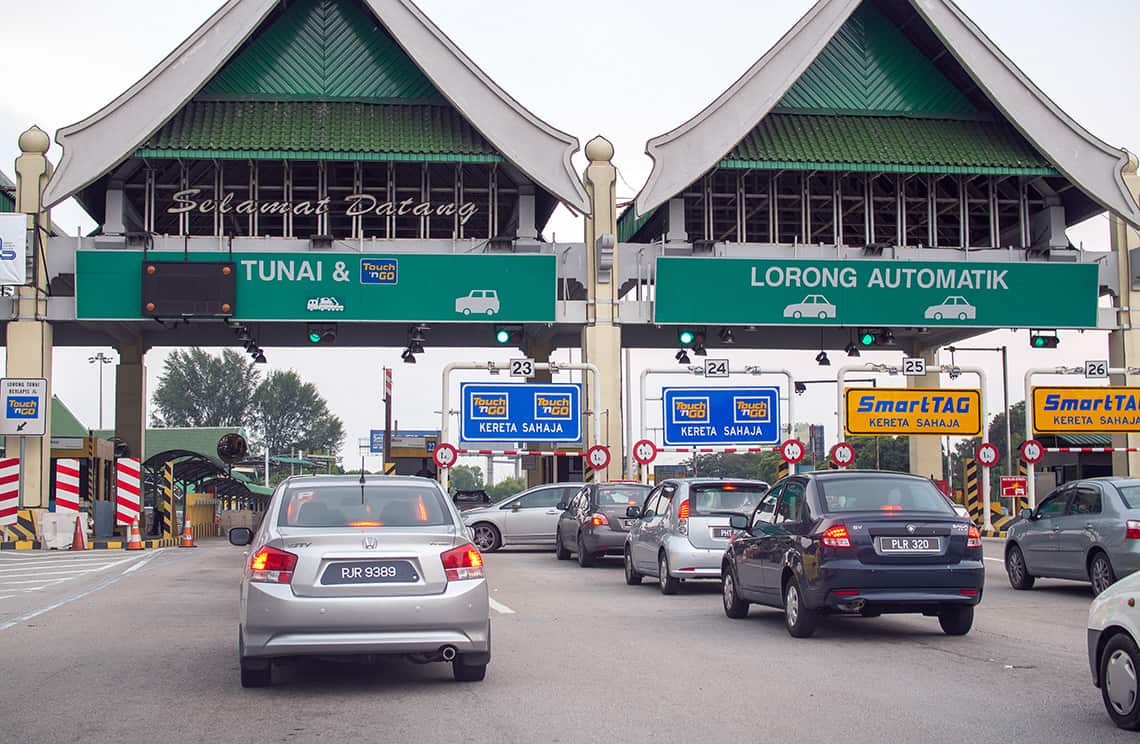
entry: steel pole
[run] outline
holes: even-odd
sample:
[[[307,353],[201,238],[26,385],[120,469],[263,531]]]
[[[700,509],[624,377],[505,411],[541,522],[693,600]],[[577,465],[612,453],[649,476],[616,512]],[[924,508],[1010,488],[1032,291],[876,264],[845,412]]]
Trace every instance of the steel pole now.
[[[1012,438],[1011,415],[1011,408],[1009,398],[1008,350],[1006,345],[1001,346],[1003,378],[1003,402],[1006,419],[1007,451],[1007,474],[1011,476],[1015,475]]]

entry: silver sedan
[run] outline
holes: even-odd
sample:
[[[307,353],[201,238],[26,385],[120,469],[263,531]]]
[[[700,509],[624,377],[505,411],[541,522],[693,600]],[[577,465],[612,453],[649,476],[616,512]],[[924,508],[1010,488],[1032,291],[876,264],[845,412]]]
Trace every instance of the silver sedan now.
[[[434,481],[418,478],[318,477],[290,478],[277,488],[256,535],[244,528],[230,530],[230,543],[251,546],[240,586],[239,655],[243,687],[271,685],[274,661],[286,657],[320,655],[403,655],[421,662],[450,662],[457,681],[483,680],[491,651],[488,590],[481,558],[451,501]]]
[[[1011,524],[1007,531],[1005,562],[1010,584],[1017,589],[1031,589],[1036,578],[1046,577],[1090,581],[1094,595],[1099,595],[1119,578],[1140,570],[1140,479],[1097,478],[1066,483],[1042,500],[1035,510],[1023,510],[1020,519]]]
[[[494,505],[466,511],[462,514],[464,522],[473,529],[474,541],[477,547],[484,552],[492,552],[509,545],[537,545],[552,546],[555,541],[555,534],[559,519],[568,502],[582,487],[584,483],[559,483],[531,488]]]

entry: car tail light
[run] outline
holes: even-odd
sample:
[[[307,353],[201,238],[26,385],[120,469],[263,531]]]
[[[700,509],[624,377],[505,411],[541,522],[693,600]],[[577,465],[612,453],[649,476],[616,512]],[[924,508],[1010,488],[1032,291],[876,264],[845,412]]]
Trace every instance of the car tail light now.
[[[483,559],[480,552],[472,545],[464,545],[442,553],[441,558],[447,580],[453,581],[479,579],[484,578]]]
[[[250,564],[251,574],[251,581],[255,582],[285,584],[291,583],[293,572],[298,559],[296,555],[266,545],[252,557]]]
[[[896,512],[903,511],[903,507],[901,505],[893,504],[885,504],[880,507],[880,510],[886,512]]]
[[[609,521],[607,517],[604,513],[595,513],[590,518],[591,524],[594,526],[609,526]]]
[[[965,596],[977,596],[979,592],[975,589],[960,589],[959,591],[960,595]]]
[[[348,524],[349,527],[358,528],[377,527],[384,526],[383,522],[362,520],[360,521],[353,521]]]
[[[847,597],[858,596],[861,592],[858,590],[833,590],[833,595],[840,597]]]
[[[972,524],[969,528],[966,548],[982,548],[983,546],[979,529]]]
[[[1140,539],[1140,520],[1127,520],[1126,525],[1126,539]]]
[[[687,520],[690,515],[690,507],[689,500],[687,499],[680,504],[678,512],[678,518],[683,520]]]
[[[852,545],[848,531],[844,524],[832,526],[825,531],[821,538],[821,543],[825,546],[835,548],[851,548]]]

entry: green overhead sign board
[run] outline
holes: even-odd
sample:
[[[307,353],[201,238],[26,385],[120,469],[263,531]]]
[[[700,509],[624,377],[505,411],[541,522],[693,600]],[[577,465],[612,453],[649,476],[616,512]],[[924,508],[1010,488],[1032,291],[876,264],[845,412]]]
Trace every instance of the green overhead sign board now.
[[[1099,273],[1096,264],[943,262],[875,260],[768,260],[662,257],[657,259],[655,322],[661,324],[869,326],[902,327],[1059,328],[1096,328]]]
[[[237,266],[235,319],[254,321],[359,321],[436,322],[492,321],[549,323],[555,320],[556,284],[556,258],[549,255],[508,255],[301,253],[194,252],[187,255],[190,261],[232,262]],[[76,281],[77,317],[82,320],[130,320],[147,318],[141,306],[142,251],[93,250],[77,252]],[[147,261],[181,261],[182,252],[148,252]]]

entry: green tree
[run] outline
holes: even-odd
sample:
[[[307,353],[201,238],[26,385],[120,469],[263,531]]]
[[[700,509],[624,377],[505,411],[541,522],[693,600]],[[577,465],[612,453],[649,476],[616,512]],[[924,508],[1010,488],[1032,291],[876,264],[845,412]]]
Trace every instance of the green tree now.
[[[863,437],[855,436],[847,440],[855,450],[856,457],[854,467],[860,469],[876,469],[897,472],[910,472],[909,461],[909,443],[907,437]]]
[[[1008,455],[1009,451],[1006,434],[1006,415],[1004,411],[995,416],[987,430],[987,440],[998,447],[1001,456],[999,462],[990,472],[992,488],[998,488],[1001,475],[1017,475],[1020,446],[1025,442],[1025,429],[1026,423],[1025,402],[1021,401],[1010,407],[1009,417],[1013,451],[1014,473],[1007,472]],[[955,485],[964,483],[964,467],[966,461],[974,459],[976,449],[983,442],[980,437],[959,440],[954,449],[953,468]]]
[[[696,477],[756,479],[772,483],[776,481],[780,457],[775,453],[751,454],[731,454],[720,453],[705,455],[695,455],[683,464]]]
[[[507,478],[499,483],[489,487],[486,489],[490,499],[494,502],[501,501],[526,489],[526,481],[522,478]]]
[[[219,355],[213,355],[201,348],[195,348],[174,350],[166,360],[153,397],[155,411],[151,418],[152,426],[163,428],[176,427],[235,427],[249,424],[247,419],[259,380],[256,368],[245,356],[228,348]]]
[[[299,449],[310,453],[339,451],[344,438],[343,422],[329,411],[327,403],[312,383],[305,383],[295,371],[274,371],[259,385],[254,395],[251,410],[258,434],[258,443],[274,454],[285,454]]]
[[[484,484],[483,474],[480,467],[462,466],[457,466],[451,469],[449,479],[450,487],[452,491],[473,490],[482,488]]]

